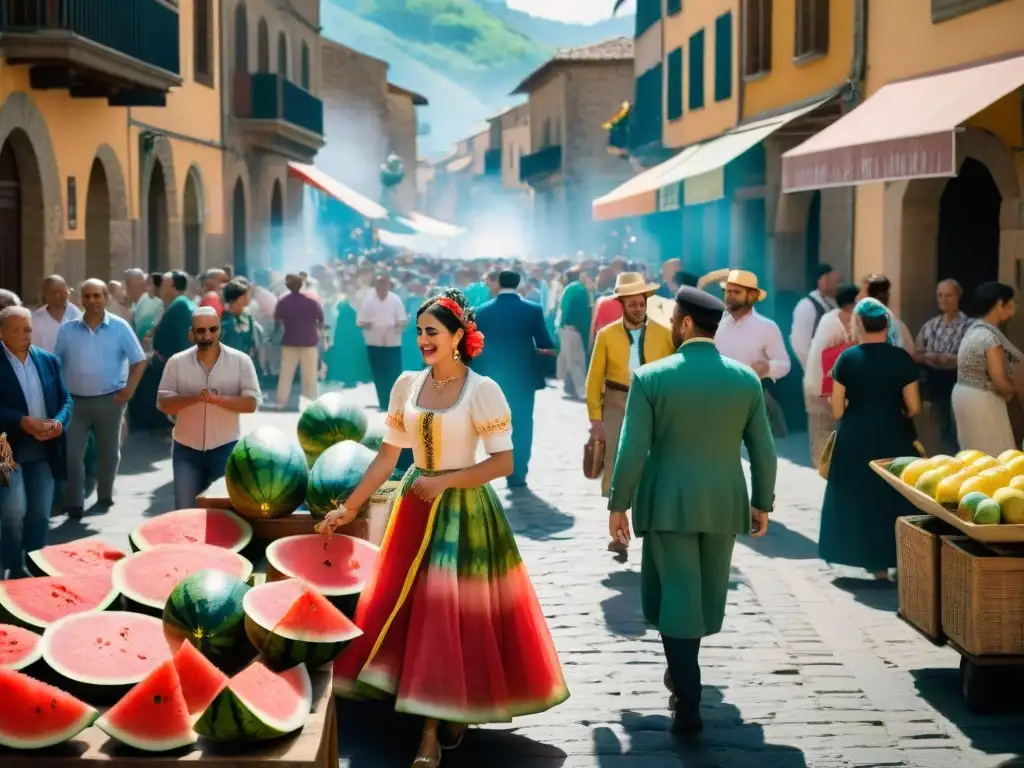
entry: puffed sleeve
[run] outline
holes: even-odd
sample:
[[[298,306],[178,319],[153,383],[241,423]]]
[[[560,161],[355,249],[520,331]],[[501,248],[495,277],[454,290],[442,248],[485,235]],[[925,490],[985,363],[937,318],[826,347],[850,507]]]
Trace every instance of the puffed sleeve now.
[[[510,407],[501,389],[492,379],[481,377],[476,386],[470,406],[471,416],[475,430],[482,440],[486,451],[492,454],[513,450]]]
[[[387,417],[385,434],[383,440],[390,445],[401,448],[413,448],[413,442],[405,426],[406,408],[415,372],[404,372],[397,380],[391,391]]]

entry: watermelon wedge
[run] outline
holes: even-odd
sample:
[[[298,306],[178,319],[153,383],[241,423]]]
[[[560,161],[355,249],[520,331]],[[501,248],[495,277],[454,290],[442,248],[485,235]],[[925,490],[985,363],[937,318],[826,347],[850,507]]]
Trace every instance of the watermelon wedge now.
[[[113,586],[110,574],[98,571],[94,573],[65,576],[27,578],[0,582],[0,620],[31,628],[44,628],[58,620],[77,613],[105,610],[113,604],[119,593]]]
[[[43,659],[68,687],[88,701],[98,703],[114,700],[129,688],[142,680],[160,664],[170,659],[172,654],[164,638],[162,622],[155,618],[136,613],[118,611],[79,613],[56,622],[44,632],[42,644]]]
[[[226,685],[228,677],[215,666],[191,643],[184,642],[173,656],[173,662],[181,684],[181,689],[189,714],[198,716],[209,706]]]
[[[366,540],[338,534],[328,537],[318,534],[305,534],[286,537],[273,542],[267,547],[266,557],[270,567],[270,576],[275,579],[280,577],[298,579],[305,582],[326,597],[348,617],[353,618],[358,598],[375,569],[380,549]]]
[[[261,585],[250,590],[243,599],[245,614],[245,629],[250,641],[260,652],[265,663],[273,669],[286,669],[301,663],[312,669],[320,667],[335,659],[351,640],[361,635],[362,631],[324,597],[307,584],[294,578]]]
[[[96,726],[114,740],[140,750],[150,752],[166,752],[193,744],[197,739],[197,735],[192,729],[192,724],[177,671],[172,660],[168,660],[161,664],[134,687],[114,706],[102,715],[96,722]]]
[[[96,710],[65,692],[14,670],[0,669],[0,701],[4,702],[0,710],[0,746],[25,750],[46,748],[71,740],[94,722],[99,714]]]
[[[138,552],[117,563],[113,573],[113,582],[124,597],[128,608],[155,615],[162,615],[166,602],[177,584],[190,575],[202,570],[212,570],[221,571],[242,581],[248,580],[252,572],[252,565],[248,560],[231,550],[204,544],[166,544]]]
[[[196,733],[216,741],[243,742],[262,741],[279,737],[301,729],[309,716],[312,706],[312,687],[308,671],[303,664],[281,673],[274,672],[257,660],[230,679],[225,688],[205,711],[195,724]]]
[[[17,671],[25,670],[40,659],[42,654],[41,637],[32,631],[17,626],[6,624],[0,624],[0,667]]]
[[[205,544],[240,553],[250,542],[253,534],[250,524],[230,510],[219,509],[183,509],[162,514],[139,525],[129,536],[132,550],[141,551],[167,544]]]
[[[87,574],[97,572],[110,573],[117,561],[125,557],[126,553],[105,543],[98,539],[82,539],[63,544],[53,545],[28,553],[28,566],[33,575],[42,576],[61,576]]]

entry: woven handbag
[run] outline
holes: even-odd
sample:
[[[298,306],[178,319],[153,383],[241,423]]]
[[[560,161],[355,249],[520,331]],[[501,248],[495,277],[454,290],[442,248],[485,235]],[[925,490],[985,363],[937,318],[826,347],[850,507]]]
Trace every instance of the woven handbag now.
[[[595,480],[601,476],[603,469],[606,445],[604,441],[598,441],[590,438],[584,446],[583,457],[583,472],[586,479]]]
[[[17,467],[13,457],[13,451],[7,439],[6,433],[0,433],[0,487],[6,487],[10,485],[11,478]]]
[[[820,456],[818,460],[818,471],[820,476],[824,479],[828,479],[834,449],[836,440],[836,433],[834,430],[829,436]]]

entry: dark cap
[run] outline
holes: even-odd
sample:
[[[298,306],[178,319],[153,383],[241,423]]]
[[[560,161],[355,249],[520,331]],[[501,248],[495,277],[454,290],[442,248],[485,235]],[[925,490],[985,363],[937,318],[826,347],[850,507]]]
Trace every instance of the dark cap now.
[[[713,332],[717,329],[726,308],[723,302],[706,291],[693,287],[684,285],[677,290],[676,297],[676,302],[682,312],[691,318],[696,325],[706,331]]]
[[[497,278],[500,289],[516,289],[520,285],[521,279],[521,275],[517,272],[510,270],[504,270],[499,273]]]

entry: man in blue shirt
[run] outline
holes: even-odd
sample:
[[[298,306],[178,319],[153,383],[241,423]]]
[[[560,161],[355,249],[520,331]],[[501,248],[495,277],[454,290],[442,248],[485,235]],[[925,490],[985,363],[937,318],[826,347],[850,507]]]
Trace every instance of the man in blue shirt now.
[[[126,405],[133,396],[146,367],[146,356],[135,333],[126,321],[106,311],[108,296],[106,284],[102,280],[90,279],[83,282],[80,293],[84,313],[83,318],[63,324],[59,331],[55,350],[63,365],[65,380],[74,400],[75,416],[68,433],[68,478],[65,502],[70,519],[81,519],[84,507],[84,467],[81,461],[91,432],[96,443],[98,505],[109,507],[112,503],[113,487],[120,458],[121,425]]]
[[[7,570],[11,579],[25,576],[25,553],[45,546],[56,480],[64,477],[66,461],[64,432],[71,417],[72,401],[62,379],[60,362],[55,356],[40,348],[32,346],[32,314],[26,309],[16,305],[0,310],[0,433],[6,434],[17,466],[8,487],[0,489],[0,541],[2,548],[0,563],[0,579]]]

